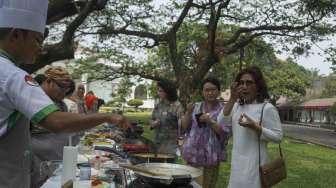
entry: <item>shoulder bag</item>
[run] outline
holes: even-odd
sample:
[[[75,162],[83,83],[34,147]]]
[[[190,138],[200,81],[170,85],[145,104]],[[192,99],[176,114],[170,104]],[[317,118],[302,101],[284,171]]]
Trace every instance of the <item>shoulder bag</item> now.
[[[261,184],[263,188],[269,188],[283,180],[286,179],[287,175],[286,167],[281,148],[280,143],[279,146],[279,151],[280,157],[268,163],[261,165],[260,152],[260,135],[258,138],[259,162],[259,168]],[[264,108],[267,103],[265,103],[262,108],[260,121],[260,125],[262,128],[262,121]]]

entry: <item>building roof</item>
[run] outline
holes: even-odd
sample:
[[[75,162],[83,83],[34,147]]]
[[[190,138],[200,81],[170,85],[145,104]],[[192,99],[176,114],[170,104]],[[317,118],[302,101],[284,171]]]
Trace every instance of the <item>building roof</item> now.
[[[325,109],[331,107],[336,101],[336,97],[334,97],[332,98],[315,99],[314,99],[307,101],[299,105],[299,106],[304,108],[305,109]]]

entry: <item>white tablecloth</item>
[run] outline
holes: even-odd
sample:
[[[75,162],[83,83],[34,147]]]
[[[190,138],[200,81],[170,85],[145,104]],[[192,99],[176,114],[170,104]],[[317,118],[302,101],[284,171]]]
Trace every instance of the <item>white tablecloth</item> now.
[[[60,188],[61,186],[61,177],[59,176],[55,176],[57,177],[52,177],[48,179],[45,183],[46,184],[43,184],[41,188]],[[89,180],[83,181],[85,180],[80,180],[82,181],[75,181],[73,187],[74,188],[91,188],[91,181]]]

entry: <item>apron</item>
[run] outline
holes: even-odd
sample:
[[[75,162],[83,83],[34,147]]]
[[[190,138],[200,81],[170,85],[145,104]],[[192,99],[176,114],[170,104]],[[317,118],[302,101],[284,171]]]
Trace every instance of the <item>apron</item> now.
[[[30,177],[32,162],[32,156],[30,135],[29,128],[29,120],[22,115],[21,116],[13,127],[4,136],[0,138],[0,188],[30,188]]]

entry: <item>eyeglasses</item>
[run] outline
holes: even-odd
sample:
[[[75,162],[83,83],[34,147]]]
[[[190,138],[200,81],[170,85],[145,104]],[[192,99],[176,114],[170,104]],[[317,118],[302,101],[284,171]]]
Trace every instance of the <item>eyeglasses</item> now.
[[[237,83],[240,85],[243,85],[250,86],[254,84],[255,84],[255,82],[251,80],[241,80]]]
[[[53,81],[62,91],[66,93],[70,91],[70,88],[69,87],[59,83],[57,81],[53,80]]]

